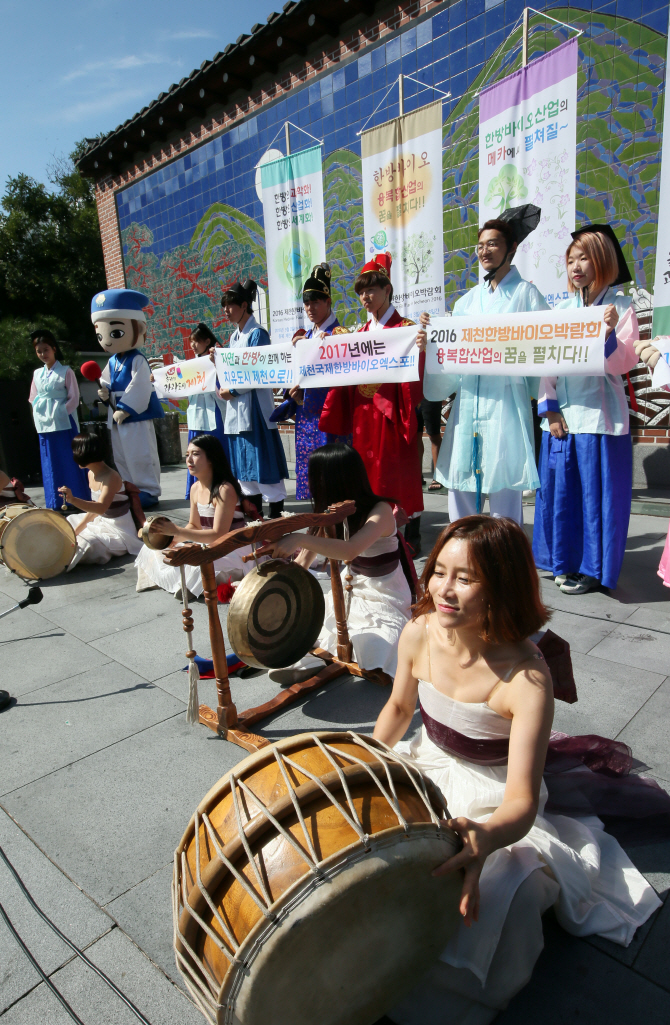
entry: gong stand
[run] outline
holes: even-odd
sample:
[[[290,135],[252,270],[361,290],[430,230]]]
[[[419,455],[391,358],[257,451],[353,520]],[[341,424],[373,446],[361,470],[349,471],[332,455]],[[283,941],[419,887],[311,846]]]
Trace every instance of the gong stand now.
[[[349,501],[335,504],[324,514],[308,513],[282,517],[232,531],[207,548],[195,543],[164,550],[165,561],[172,566],[199,565],[201,569],[205,601],[208,612],[209,630],[218,702],[216,711],[205,704],[199,706],[199,721],[224,738],[253,753],[271,742],[249,731],[249,727],[298,700],[301,696],[346,673],[384,685],[391,683],[391,678],[380,670],[362,670],[353,659],[353,650],[347,627],[344,596],[338,560],[329,559],[337,639],[337,654],[318,648],[310,652],[325,663],[323,668],[307,679],[282,690],[271,699],[263,704],[238,713],[231,696],[224,639],[219,613],[213,562],[242,546],[270,544],[288,534],[311,527],[323,529],[331,538],[335,536],[335,527],[355,512],[355,502]],[[193,629],[192,610],[184,609],[182,613],[184,628],[188,635]],[[260,548],[255,554],[242,557],[247,561],[265,553]]]

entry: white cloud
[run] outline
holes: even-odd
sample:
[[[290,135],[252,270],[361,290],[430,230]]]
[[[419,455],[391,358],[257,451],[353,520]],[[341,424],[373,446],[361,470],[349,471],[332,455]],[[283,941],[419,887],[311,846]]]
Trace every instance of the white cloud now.
[[[49,120],[54,121],[74,122],[110,112],[117,108],[121,108],[124,118],[128,116],[128,104],[133,103],[146,102],[147,95],[145,90],[137,89],[130,89],[123,91],[116,90],[111,93],[107,93],[95,99],[80,102],[63,108],[53,113]]]
[[[143,54],[128,54],[122,57],[116,58],[111,57],[105,61],[91,62],[72,71],[63,77],[63,81],[67,82],[92,75],[96,75],[103,71],[108,74],[121,70],[126,70],[144,67],[150,65],[154,65],[172,63],[171,59],[166,56],[156,54],[147,53]]]

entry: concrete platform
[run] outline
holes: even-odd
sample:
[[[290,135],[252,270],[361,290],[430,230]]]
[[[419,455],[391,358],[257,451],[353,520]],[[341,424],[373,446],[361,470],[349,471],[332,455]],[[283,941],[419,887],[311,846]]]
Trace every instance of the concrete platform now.
[[[2,683],[17,701],[0,716],[0,843],[36,899],[57,925],[115,980],[154,1025],[194,1025],[203,1020],[186,996],[173,960],[170,897],[172,854],[199,800],[215,781],[242,758],[240,749],[185,721],[187,687],[180,605],[166,592],[136,593],[132,559],[121,559],[105,567],[81,568],[44,584],[44,602],[0,620]],[[670,786],[670,593],[655,574],[668,525],[666,516],[632,515],[624,567],[617,591],[564,596],[545,574],[541,584],[555,630],[571,642],[579,697],[576,705],[557,704],[555,727],[570,733],[598,733],[623,739],[665,788]],[[666,905],[625,950],[600,939],[578,940],[564,933],[549,914],[545,924],[546,949],[528,986],[497,1019],[499,1025],[558,1024],[575,1021],[627,1025],[641,1017],[652,1024],[670,1021],[670,983],[667,970],[670,910]],[[41,965],[87,1025],[113,1025],[136,1021],[118,999],[55,938],[27,903],[6,868],[0,862],[0,890],[7,913]],[[256,728],[271,740],[314,729],[371,731],[388,692],[364,680],[339,679]],[[71,1020],[30,966],[4,924],[0,924],[0,1025],[60,1025]],[[629,854],[664,899],[670,887],[670,845],[630,846]],[[160,508],[185,523],[184,467],[168,467],[163,474],[164,493]],[[266,701],[277,689],[264,673],[231,683],[239,709]],[[447,520],[446,494],[427,495],[422,525],[426,553]],[[25,584],[0,567],[0,612],[25,594]],[[202,656],[210,653],[204,605],[195,604],[195,647]],[[201,681],[200,700],[215,704],[214,682]],[[526,505],[527,531],[532,532],[533,505]]]

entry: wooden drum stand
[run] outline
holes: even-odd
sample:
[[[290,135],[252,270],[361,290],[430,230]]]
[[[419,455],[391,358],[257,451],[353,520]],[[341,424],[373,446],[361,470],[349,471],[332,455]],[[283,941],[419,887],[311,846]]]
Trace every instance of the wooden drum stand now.
[[[230,692],[225,645],[218,609],[217,592],[213,562],[238,548],[258,544],[268,544],[290,533],[312,527],[323,529],[330,536],[335,536],[335,526],[355,512],[355,502],[350,501],[334,504],[326,513],[297,514],[267,521],[230,532],[208,548],[195,543],[164,550],[165,561],[171,565],[200,565],[205,599],[208,612],[210,638],[218,701],[217,711],[206,705],[199,705],[199,722],[250,753],[269,745],[270,741],[249,731],[249,727],[296,701],[303,695],[344,674],[367,678],[381,685],[391,684],[391,678],[380,670],[362,670],[353,659],[353,650],[347,627],[344,596],[338,560],[329,560],[333,601],[337,633],[337,651],[335,655],[318,647],[310,653],[323,660],[324,667],[306,680],[284,689],[262,705],[238,713]],[[190,634],[194,628],[191,609],[183,609],[184,631]],[[186,654],[190,659],[196,655],[193,651]]]

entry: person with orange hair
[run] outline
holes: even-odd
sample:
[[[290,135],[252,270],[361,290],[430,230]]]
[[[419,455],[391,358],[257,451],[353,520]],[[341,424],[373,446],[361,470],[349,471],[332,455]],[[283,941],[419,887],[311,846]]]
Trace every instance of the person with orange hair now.
[[[422,381],[414,382],[358,385],[334,388],[328,392],[319,423],[319,429],[324,433],[341,436],[352,435],[352,444],[362,457],[374,493],[394,496],[409,518],[404,533],[413,556],[417,557],[420,551],[420,517],[423,510],[423,496],[418,447],[418,423],[416,409],[423,397]],[[393,290],[390,277],[392,259],[390,253],[383,253],[364,265],[353,287],[368,315],[368,321],[358,329],[363,332],[374,329],[412,326],[414,322],[402,317],[392,304]],[[347,328],[335,328],[333,334],[346,332]],[[422,377],[424,356],[420,363]]]
[[[571,297],[558,305],[557,310],[603,304],[607,335],[605,346],[606,375],[541,378],[537,411],[543,419],[543,435],[539,464],[540,486],[536,496],[533,549],[538,568],[551,571],[559,588],[566,594],[581,594],[599,586],[616,588],[625,551],[632,496],[632,450],[628,406],[621,375],[631,370],[639,360],[634,345],[640,334],[630,297],[623,295],[618,287],[632,279],[617,238],[609,224],[589,224],[572,233],[573,240],[565,254]]]

